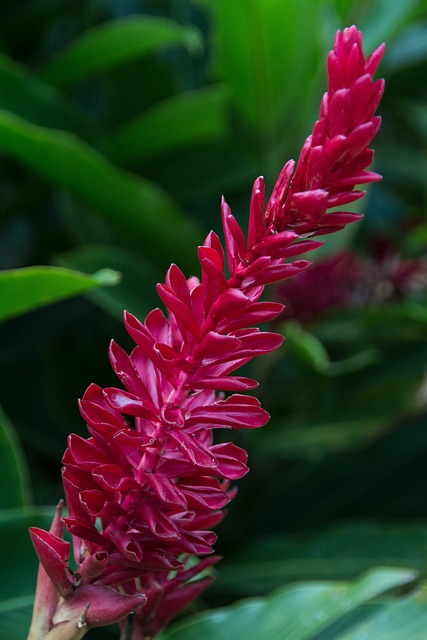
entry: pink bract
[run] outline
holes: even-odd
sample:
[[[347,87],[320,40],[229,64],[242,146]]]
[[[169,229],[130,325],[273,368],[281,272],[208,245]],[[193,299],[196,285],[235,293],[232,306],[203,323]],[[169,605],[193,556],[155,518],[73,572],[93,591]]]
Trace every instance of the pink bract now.
[[[282,345],[282,336],[253,327],[278,317],[283,305],[260,300],[265,286],[305,271],[310,262],[294,258],[322,245],[312,237],[338,230],[361,216],[345,211],[327,210],[353,202],[365,193],[354,187],[380,179],[368,169],[374,153],[368,148],[380,125],[380,118],[374,115],[383,91],[383,80],[372,80],[383,51],[381,46],[366,60],[362,48],[362,35],[354,26],[337,33],[333,50],[328,57],[328,90],[322,100],[319,119],[305,142],[298,163],[287,162],[265,207],[263,178],[257,178],[253,188],[247,234],[241,229],[225,201],[221,202],[225,249],[213,231],[198,250],[202,278],[187,278],[175,264],[170,267],[164,284],[158,284],[158,294],[168,313],[155,308],[143,322],[125,312],[125,327],[137,345],[129,355],[113,341],[110,347],[110,361],[122,387],[105,389],[93,384],[87,390],[79,404],[90,435],[87,439],[71,434],[63,460],[63,478],[68,514],[61,522],[72,536],[77,572],[71,572],[66,561],[67,550],[57,535],[32,532],[40,562],[61,594],[62,621],[74,602],[83,603],[77,592],[102,587],[132,597],[142,594],[146,600],[137,603],[132,638],[153,637],[213,580],[208,574],[194,582],[194,577],[218,561],[211,555],[216,538],[212,528],[224,517],[224,509],[236,492],[229,484],[247,473],[246,452],[232,443],[214,444],[213,429],[261,428],[270,418],[255,397],[246,393],[258,387],[255,380],[235,375],[235,371],[254,357],[266,354]],[[104,624],[101,613],[96,624]]]

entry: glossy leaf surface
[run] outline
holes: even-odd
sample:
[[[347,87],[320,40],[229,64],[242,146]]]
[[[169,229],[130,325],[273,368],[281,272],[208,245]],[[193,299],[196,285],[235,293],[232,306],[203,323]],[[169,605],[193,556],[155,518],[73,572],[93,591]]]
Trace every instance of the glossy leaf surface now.
[[[47,267],[30,267],[13,270],[7,270],[0,272],[0,289],[1,295],[0,320],[4,320],[21,314],[44,305],[83,293],[102,285],[115,285],[118,281],[119,275],[111,270],[105,269],[92,276],[66,269],[46,266]]]

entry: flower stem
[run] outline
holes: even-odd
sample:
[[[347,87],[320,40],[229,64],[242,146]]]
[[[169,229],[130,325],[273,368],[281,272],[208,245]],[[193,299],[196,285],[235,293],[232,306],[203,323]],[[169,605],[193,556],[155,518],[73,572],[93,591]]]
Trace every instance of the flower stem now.
[[[132,640],[134,621],[134,614],[132,613],[130,614],[129,614],[124,625],[120,636],[120,640]]]

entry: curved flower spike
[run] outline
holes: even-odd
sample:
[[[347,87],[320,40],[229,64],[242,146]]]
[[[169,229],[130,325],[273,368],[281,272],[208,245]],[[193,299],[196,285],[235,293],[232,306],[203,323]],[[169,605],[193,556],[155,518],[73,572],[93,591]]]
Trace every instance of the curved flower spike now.
[[[218,560],[211,555],[216,538],[213,529],[225,514],[224,509],[235,493],[229,482],[247,473],[246,452],[232,443],[214,444],[213,429],[261,428],[269,417],[256,398],[242,393],[258,386],[254,380],[230,374],[250,360],[279,348],[284,338],[253,326],[276,318],[284,308],[279,303],[260,301],[265,285],[297,275],[311,264],[305,259],[292,259],[318,247],[322,243],[310,237],[335,231],[360,217],[352,212],[327,210],[348,204],[364,195],[354,187],[380,178],[368,169],[374,153],[368,148],[381,123],[374,114],[383,90],[383,82],[372,77],[384,49],[380,47],[366,59],[362,50],[362,35],[354,26],[338,33],[328,60],[328,90],[322,100],[319,118],[303,147],[296,168],[293,160],[285,164],[265,209],[263,178],[258,178],[253,187],[247,238],[224,199],[221,206],[225,248],[212,231],[198,251],[202,279],[188,278],[173,264],[157,291],[167,310],[154,309],[143,322],[125,312],[125,326],[136,345],[129,355],[113,342],[110,347],[110,362],[124,388],[102,388],[91,384],[79,404],[90,435],[87,439],[71,435],[63,460],[63,479],[69,515],[61,521],[72,536],[77,572],[73,574],[67,564],[68,548],[60,532],[33,531],[34,545],[50,581],[48,625],[63,624],[89,602],[87,624],[122,618],[129,606],[137,608],[131,633],[133,640],[153,637],[212,581],[210,567]]]

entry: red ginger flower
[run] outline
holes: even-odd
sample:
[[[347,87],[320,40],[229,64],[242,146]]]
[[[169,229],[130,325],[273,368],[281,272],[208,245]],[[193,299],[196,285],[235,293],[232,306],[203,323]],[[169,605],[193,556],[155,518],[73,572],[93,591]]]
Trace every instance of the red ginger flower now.
[[[87,439],[71,434],[63,460],[63,479],[69,516],[62,519],[65,527],[72,535],[78,572],[72,574],[66,564],[68,549],[61,539],[35,529],[32,534],[40,560],[61,594],[61,611],[80,589],[109,588],[131,597],[143,593],[147,602],[129,603],[129,611],[136,608],[132,639],[154,637],[165,624],[208,585],[212,578],[188,581],[217,560],[211,556],[192,566],[190,559],[211,554],[216,537],[212,529],[223,518],[224,508],[235,493],[228,484],[247,473],[246,452],[232,443],[214,444],[212,432],[215,428],[255,428],[263,426],[269,417],[256,398],[242,393],[257,387],[257,381],[230,374],[256,356],[265,354],[279,347],[283,337],[252,326],[276,318],[284,308],[280,303],[259,301],[265,286],[304,271],[310,262],[289,259],[317,248],[321,243],[308,237],[334,231],[359,218],[356,214],[326,210],[359,199],[364,192],[354,190],[355,185],[378,180],[379,175],[366,170],[374,155],[368,148],[381,123],[374,114],[383,90],[383,83],[372,78],[384,50],[381,46],[366,60],[362,51],[362,34],[353,27],[337,33],[334,49],[328,56],[329,84],[312,134],[306,141],[295,171],[293,160],[285,165],[265,210],[263,178],[256,179],[253,189],[247,238],[223,200],[222,213],[229,277],[226,273],[224,251],[218,236],[212,231],[198,250],[202,276],[188,280],[175,264],[170,267],[164,284],[158,284],[158,293],[167,310],[167,317],[157,308],[142,322],[125,312],[125,326],[137,345],[129,356],[113,342],[110,348],[110,362],[124,388],[101,388],[92,384],[83,396],[80,407],[91,437]],[[223,391],[234,392],[224,398]]]

